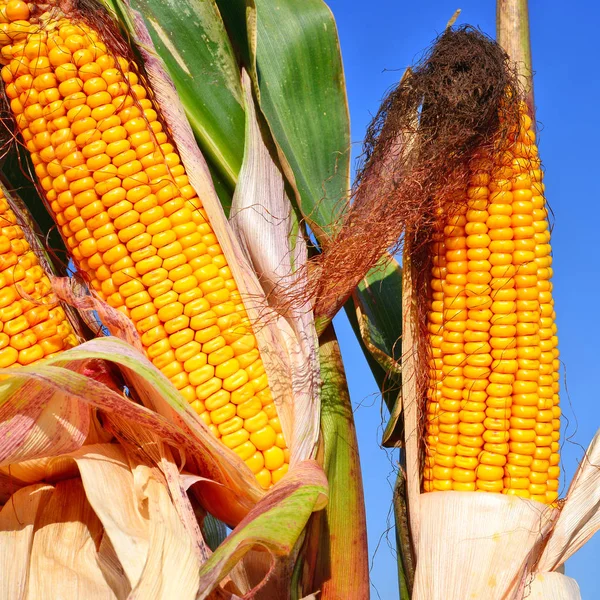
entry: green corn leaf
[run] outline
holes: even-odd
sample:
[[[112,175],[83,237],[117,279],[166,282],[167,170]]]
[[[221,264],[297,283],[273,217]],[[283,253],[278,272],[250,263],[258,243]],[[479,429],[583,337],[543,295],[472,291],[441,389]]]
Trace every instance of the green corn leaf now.
[[[322,386],[321,428],[323,439],[323,467],[329,483],[329,502],[324,511],[315,516],[308,538],[308,556],[311,547],[317,549],[318,560],[309,591],[321,590],[319,597],[325,600],[334,600],[340,598],[367,598],[369,594],[369,573],[367,539],[363,489],[357,440],[352,409],[339,346],[332,325],[321,336],[320,351]]]
[[[349,169],[350,149],[349,120],[340,50],[335,23],[330,10],[322,0],[250,0],[245,3],[239,0],[218,0],[229,32],[242,57],[245,57],[259,103],[278,148],[282,168],[298,194],[297,200],[303,216],[320,241],[333,232],[346,204],[349,188]],[[246,29],[240,26],[240,18],[246,18]]]

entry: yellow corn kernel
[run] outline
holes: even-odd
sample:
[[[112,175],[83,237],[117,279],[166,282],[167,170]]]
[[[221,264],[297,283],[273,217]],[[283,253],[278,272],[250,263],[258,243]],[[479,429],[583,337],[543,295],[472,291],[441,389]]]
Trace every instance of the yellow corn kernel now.
[[[277,435],[273,429],[273,428],[268,425],[250,434],[250,439],[255,446],[256,446],[258,450],[266,450],[271,447],[275,445]]]
[[[261,452],[257,452],[249,458],[245,460],[246,464],[255,475],[264,468],[265,462],[264,456]]]
[[[255,474],[257,480],[259,484],[263,489],[267,489],[271,486],[272,480],[272,476],[270,471],[263,467],[259,472]]]
[[[265,466],[268,470],[272,472],[280,468],[285,463],[284,457],[283,450],[276,446],[272,446],[272,447],[264,451]]]

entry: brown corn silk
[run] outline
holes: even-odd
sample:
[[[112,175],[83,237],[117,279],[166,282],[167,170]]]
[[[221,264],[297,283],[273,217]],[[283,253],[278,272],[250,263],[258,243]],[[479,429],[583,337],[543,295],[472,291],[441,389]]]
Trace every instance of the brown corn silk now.
[[[386,248],[400,249],[411,258],[412,303],[404,307],[416,325],[414,381],[419,417],[406,436],[418,435],[423,490],[474,490],[504,492],[551,503],[557,498],[559,417],[556,336],[552,298],[549,234],[540,163],[531,122],[521,101],[522,95],[515,70],[501,46],[468,26],[443,33],[419,63],[407,71],[397,88],[388,95],[368,131],[363,162],[354,192],[354,201],[333,244],[325,250],[321,263],[322,273],[341,273],[335,284],[345,280],[350,269],[363,274],[363,263],[371,266]],[[321,311],[328,312],[324,306],[345,292],[327,287],[321,295]],[[366,245],[365,239],[379,239],[381,246],[374,256],[356,250]]]
[[[0,367],[4,368],[19,365],[27,365],[77,345],[79,342],[63,308],[58,303],[53,293],[50,281],[25,235],[23,227],[12,210],[4,193],[0,187]]]
[[[376,265],[387,250],[393,253],[399,250],[403,239],[410,243],[415,267],[421,268],[420,260],[427,261],[428,252],[421,252],[431,238],[431,229],[437,218],[434,197],[449,197],[462,192],[468,177],[467,160],[478,147],[491,146],[496,133],[505,138],[508,125],[517,121],[517,81],[500,46],[469,26],[444,32],[415,65],[408,69],[397,87],[387,95],[367,131],[351,203],[340,222],[335,235],[323,245],[324,251],[317,261],[318,271],[315,314],[331,316],[352,292],[363,275]],[[511,101],[506,100],[507,90],[515,90]]]
[[[20,133],[32,159],[43,196],[77,266],[99,297],[133,321],[149,359],[167,376],[215,436],[244,460],[265,489],[286,474],[290,458],[249,318],[227,262],[195,190],[191,187],[178,153],[161,120],[160,111],[140,69],[131,58],[126,45],[102,9],[97,7],[102,33],[89,24],[96,15],[89,2],[65,4],[65,12],[58,6],[27,4],[15,0],[0,4],[0,45],[6,93]]]

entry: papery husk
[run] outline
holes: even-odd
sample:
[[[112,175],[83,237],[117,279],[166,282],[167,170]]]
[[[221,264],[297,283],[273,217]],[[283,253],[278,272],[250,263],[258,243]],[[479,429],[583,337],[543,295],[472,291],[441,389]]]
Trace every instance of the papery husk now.
[[[526,585],[524,597],[528,600],[581,600],[581,596],[578,584],[574,579],[559,573],[553,572],[546,572],[542,573],[537,573],[531,582]]]
[[[413,288],[412,265],[408,250],[403,257],[402,290],[402,370],[403,383],[401,392],[404,417],[404,438],[406,473],[406,493],[410,526],[413,543],[414,560],[418,558],[419,547],[420,519],[421,508],[420,503],[421,496],[420,491],[421,472],[420,450],[421,438],[419,397],[417,384],[419,371],[418,362],[419,358],[417,341],[419,337],[416,300]]]
[[[418,553],[412,600],[464,600],[468,598],[484,598],[488,600],[517,600],[521,583],[527,572],[527,566],[534,563],[559,512],[555,509],[537,502],[511,496],[470,492],[449,492],[422,493],[420,500],[420,533],[416,544]]]
[[[537,568],[541,571],[553,571],[557,569],[592,537],[600,528],[600,430],[598,430],[581,462],[568,490],[560,515]]]
[[[19,414],[29,420],[29,404],[44,390],[51,395],[57,394],[102,411],[111,431],[122,441],[142,449],[148,459],[158,464],[161,460],[160,441],[178,450],[177,462],[196,474],[192,489],[205,508],[219,519],[233,526],[240,522],[264,495],[264,490],[257,494],[254,475],[235,453],[231,452],[212,435],[203,422],[199,420],[168,380],[137,350],[125,342],[113,337],[92,340],[33,366],[3,370],[11,384],[11,394],[7,402],[14,398],[20,398]],[[132,388],[147,407],[138,404],[99,380],[88,377],[71,369],[85,370],[87,365],[95,365],[100,359],[116,363],[127,375]],[[31,469],[56,469],[58,458],[46,463],[31,463]],[[0,465],[11,465],[10,455],[0,455]],[[61,452],[51,446],[46,450],[49,456],[57,456]],[[32,453],[21,456],[25,461],[36,457]],[[79,436],[77,443],[82,444],[86,436]],[[22,393],[26,387],[31,390],[27,396]],[[172,493],[182,495],[173,486]],[[19,468],[27,470],[27,465],[22,463]]]
[[[30,554],[26,599],[47,600],[58,598],[85,598],[91,600],[115,599],[115,595],[105,579],[96,559],[97,550],[102,536],[102,525],[87,501],[81,481],[77,479],[71,479],[66,481],[57,483],[50,498],[39,514],[35,529]]]
[[[0,578],[0,598],[19,600],[24,597],[26,587],[29,561],[35,525],[40,507],[43,507],[53,493],[54,487],[44,484],[38,484],[24,488],[16,492],[0,511],[0,564],[2,576]]]
[[[270,306],[278,313],[277,325],[287,349],[290,367],[294,402],[289,404],[274,396],[285,439],[291,449],[290,467],[307,456],[313,456],[318,435],[320,407],[319,394],[320,378],[317,352],[318,344],[311,299],[309,295],[307,268],[308,252],[302,228],[293,215],[291,199],[287,196],[284,176],[273,159],[267,143],[273,142],[265,136],[266,125],[262,130],[255,108],[250,79],[245,69],[241,76],[245,96],[246,136],[244,159],[230,212],[230,222],[257,274]]]
[[[205,546],[205,553],[198,553],[195,529],[181,515],[181,505],[189,502],[185,491],[198,477],[170,473],[177,481],[177,486],[170,486],[157,468],[136,460],[136,452],[129,454],[119,443],[87,445],[74,452],[45,461],[50,466],[53,462],[68,467],[70,476],[75,464],[78,476],[50,485],[34,485],[23,488],[8,499],[0,514],[0,573],[10,573],[10,580],[0,577],[0,597],[22,599],[70,597],[148,599],[235,598],[258,590],[277,589],[276,598],[286,596],[298,541],[311,514],[322,509],[327,499],[327,482],[319,465],[313,461],[305,461],[297,465],[287,478],[271,489],[213,554]],[[261,554],[266,559],[243,564],[248,573],[238,572],[243,557]],[[41,519],[45,529],[38,535],[38,523]],[[182,492],[179,498],[172,497],[174,488]],[[171,460],[166,452],[163,460]],[[30,587],[33,595],[25,594]]]
[[[129,458],[118,444],[97,444],[59,458],[77,465],[79,477],[58,482],[54,486],[37,484],[21,489],[8,500],[0,514],[0,597],[18,600],[53,598],[119,598],[194,599],[198,589],[199,561],[193,549],[193,540],[179,518],[164,481],[148,466],[140,463],[130,466]]]

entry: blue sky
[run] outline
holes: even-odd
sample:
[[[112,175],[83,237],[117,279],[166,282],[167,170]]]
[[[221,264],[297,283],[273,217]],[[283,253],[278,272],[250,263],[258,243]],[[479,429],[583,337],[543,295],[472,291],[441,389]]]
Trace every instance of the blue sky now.
[[[600,396],[595,379],[600,372],[600,301],[600,269],[599,253],[600,201],[594,180],[599,172],[598,161],[600,78],[598,74],[597,43],[600,6],[591,0],[581,0],[568,6],[556,0],[529,0],[537,118],[540,123],[539,147],[546,172],[546,193],[555,218],[552,241],[554,256],[554,293],[563,365],[561,399],[564,418],[562,459],[567,484],[600,422]],[[339,30],[347,82],[355,157],[360,153],[362,137],[385,92],[397,82],[406,66],[412,63],[444,27],[457,8],[463,9],[458,23],[476,25],[489,35],[495,35],[495,3],[491,0],[425,0],[410,3],[399,0],[326,0],[335,15]],[[393,521],[390,512],[394,454],[379,447],[384,418],[378,391],[344,316],[335,319],[355,408],[366,496],[370,551],[372,562],[372,599],[395,600],[398,596],[395,565]],[[578,580],[583,600],[600,598],[600,580],[596,573],[600,548],[600,536],[594,538],[567,563],[567,574]]]

